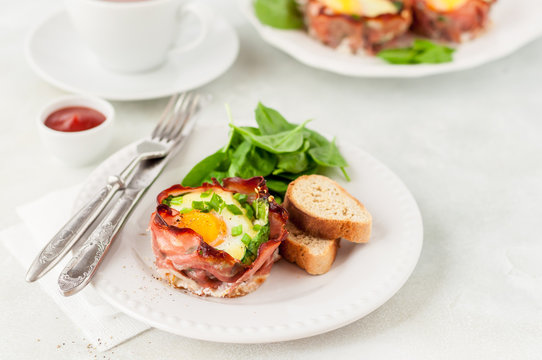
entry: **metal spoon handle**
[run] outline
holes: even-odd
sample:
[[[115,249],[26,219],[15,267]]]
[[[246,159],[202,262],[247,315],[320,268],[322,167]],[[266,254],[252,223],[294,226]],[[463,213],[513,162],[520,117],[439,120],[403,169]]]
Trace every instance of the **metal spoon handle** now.
[[[110,178],[110,182],[105,186],[59,230],[57,234],[51,239],[38,255],[33,262],[26,274],[26,280],[32,282],[40,278],[55,266],[66,254],[80,238],[107,205],[112,198],[123,184]]]

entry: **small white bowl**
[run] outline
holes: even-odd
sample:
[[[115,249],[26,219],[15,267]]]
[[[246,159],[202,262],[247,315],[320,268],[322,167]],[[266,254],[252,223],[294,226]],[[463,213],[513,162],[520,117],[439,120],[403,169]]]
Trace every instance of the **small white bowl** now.
[[[39,133],[43,143],[53,155],[68,165],[79,166],[90,164],[95,161],[104,153],[111,141],[113,134],[113,125],[115,112],[113,106],[108,102],[99,98],[81,95],[72,95],[59,98],[46,105],[41,111],[38,117],[37,122]],[[68,132],[58,131],[47,127],[44,123],[48,116],[59,109],[75,106],[87,107],[98,111],[105,116],[105,121],[96,127],[87,130],[72,132]]]

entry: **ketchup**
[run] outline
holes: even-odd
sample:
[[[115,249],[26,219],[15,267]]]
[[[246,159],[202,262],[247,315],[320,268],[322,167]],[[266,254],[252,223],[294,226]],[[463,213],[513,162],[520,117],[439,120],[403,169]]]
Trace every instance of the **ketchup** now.
[[[105,121],[105,116],[101,113],[93,109],[86,107],[67,107],[58,110],[50,114],[45,121],[44,124],[51,129],[64,132],[74,132],[87,130],[96,127]]]

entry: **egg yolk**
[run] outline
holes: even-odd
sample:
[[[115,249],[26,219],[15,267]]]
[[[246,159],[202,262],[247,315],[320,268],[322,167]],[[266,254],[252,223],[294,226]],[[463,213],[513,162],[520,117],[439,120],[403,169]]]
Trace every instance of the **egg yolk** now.
[[[347,14],[353,14],[362,15],[362,8],[360,0],[324,0],[323,3],[334,11],[338,13]]]
[[[203,237],[203,240],[208,244],[214,247],[218,246],[224,242],[224,237],[227,233],[227,227],[223,220],[209,213],[204,213],[197,210],[194,210],[187,213],[181,214],[177,226],[180,227],[190,228]]]
[[[464,5],[468,0],[427,0],[427,3],[429,6],[431,8],[438,11],[452,11]]]

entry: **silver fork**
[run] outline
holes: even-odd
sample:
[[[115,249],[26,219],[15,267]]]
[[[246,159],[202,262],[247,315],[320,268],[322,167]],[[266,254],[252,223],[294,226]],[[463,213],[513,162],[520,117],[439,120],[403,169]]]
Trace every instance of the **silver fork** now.
[[[53,268],[68,252],[96,219],[118,191],[124,189],[131,178],[137,166],[143,161],[153,159],[163,158],[170,152],[183,130],[189,117],[183,116],[198,97],[192,93],[181,93],[171,97],[158,123],[154,129],[150,137],[143,139],[137,146],[137,155],[120,174],[109,177],[106,185],[82,208],[68,221],[48,243],[37,256],[30,267],[26,275],[26,280],[32,282],[40,278]]]

